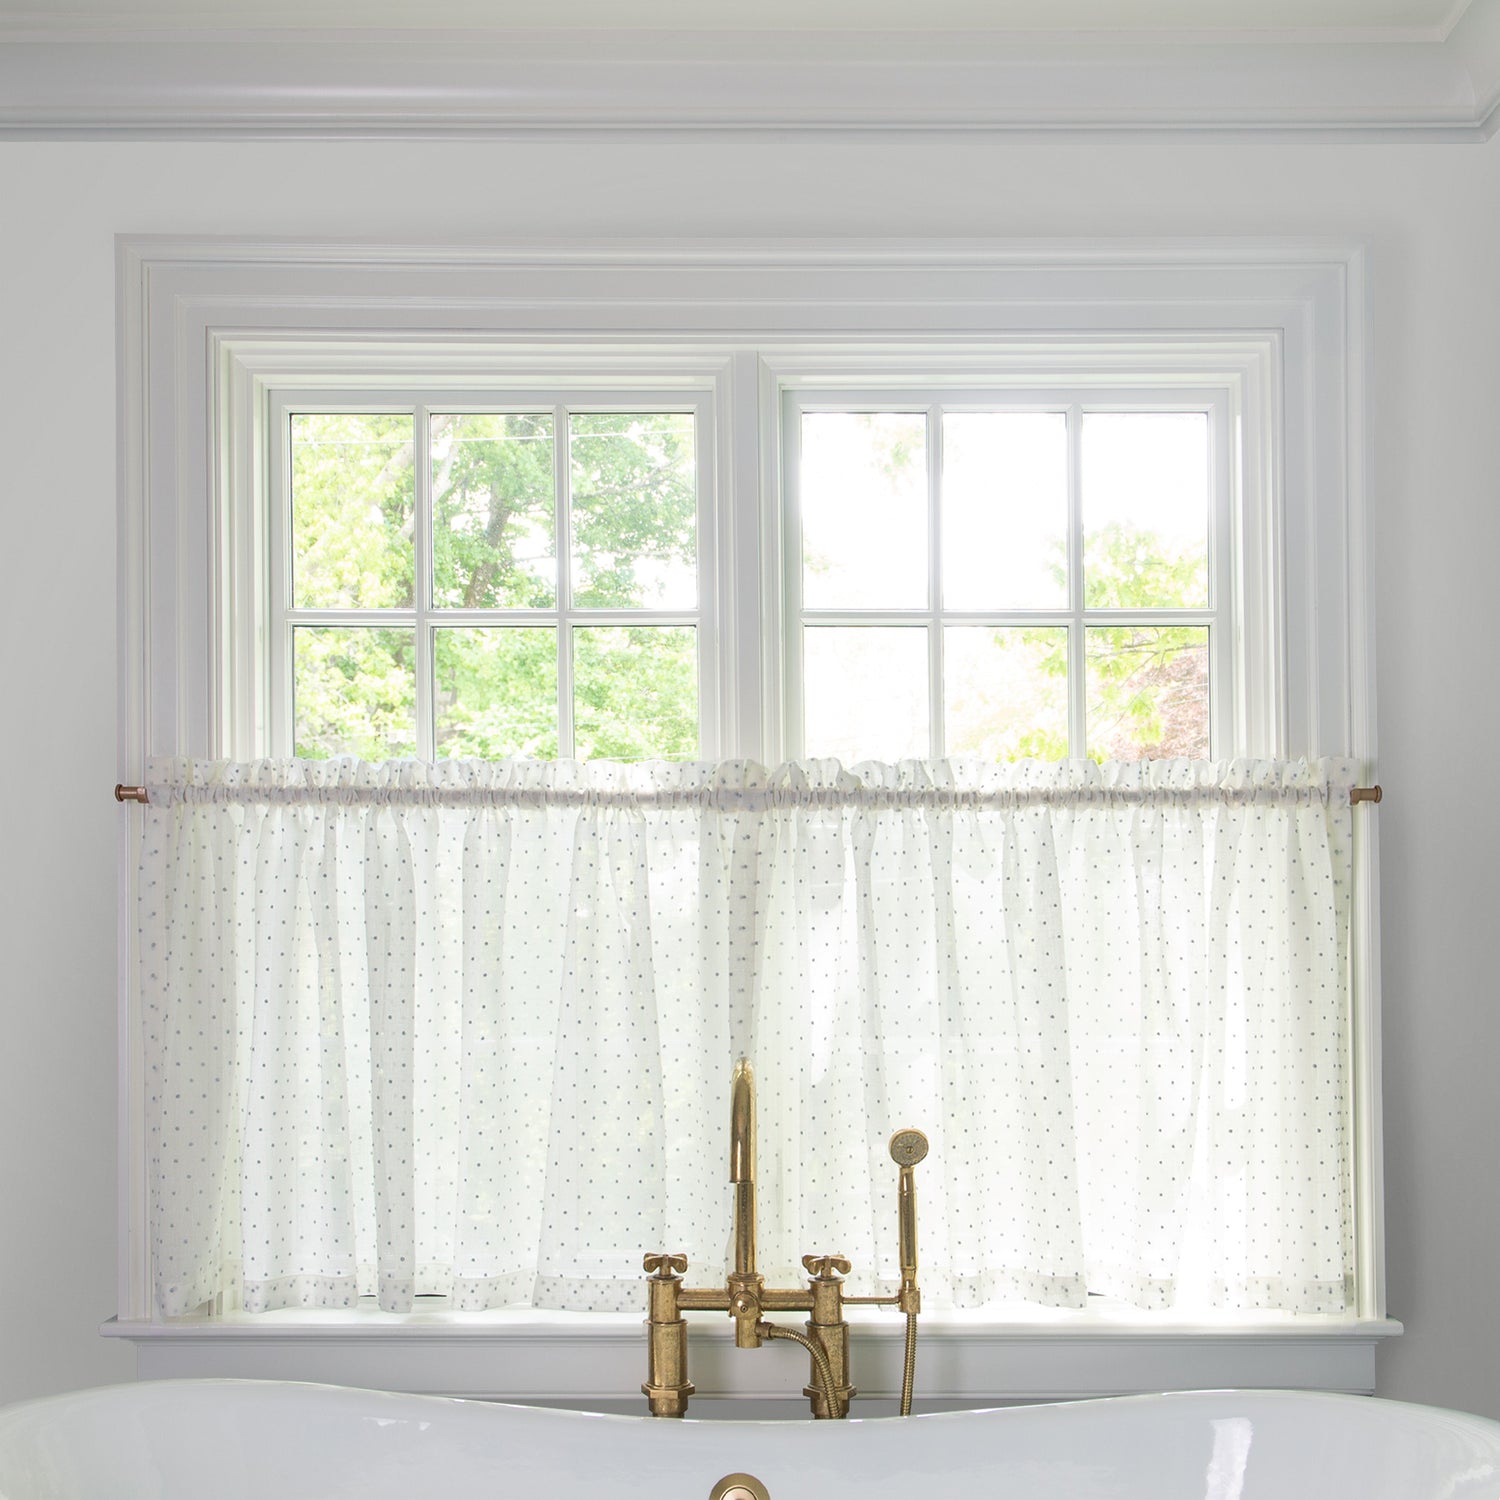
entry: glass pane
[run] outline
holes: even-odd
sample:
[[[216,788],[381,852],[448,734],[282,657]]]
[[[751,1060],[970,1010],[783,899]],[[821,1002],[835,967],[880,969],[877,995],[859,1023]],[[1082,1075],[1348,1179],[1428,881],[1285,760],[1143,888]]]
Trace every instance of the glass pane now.
[[[410,607],[413,602],[413,519],[414,515],[413,418],[410,414],[296,414],[291,420],[293,608],[361,608]]]
[[[807,756],[836,758],[847,765],[868,759],[924,758],[930,754],[927,630],[920,627],[808,627],[804,629],[804,737]]]
[[[693,609],[697,601],[696,552],[696,488],[694,418],[691,413],[575,414],[570,418],[573,603],[590,608]]]
[[[434,414],[431,419],[434,534],[434,604],[440,608],[548,608],[555,604],[557,583],[553,422],[551,415],[515,414]]]
[[[416,754],[415,632],[410,629],[300,628],[294,629],[294,690],[295,756],[318,759],[347,755],[369,760],[410,757]]]
[[[1087,755],[1098,760],[1134,760],[1146,758],[1206,758],[1209,753],[1209,631],[1206,627],[1132,626],[1086,629],[1087,699]]]
[[[1050,761],[1066,758],[1069,752],[1067,685],[1068,630],[1066,628],[948,627],[944,633],[944,667],[946,746],[948,755],[974,755],[995,761],[1031,758]]]
[[[1068,503],[1066,418],[1061,414],[964,414],[944,416],[942,473],[943,601],[945,608],[966,610],[1066,608],[1068,602],[1067,549]]]
[[[496,759],[517,756],[552,758],[558,754],[557,632],[547,628],[442,628],[434,632],[434,709],[437,757]]]
[[[924,608],[928,601],[926,419],[923,413],[810,413],[803,416],[800,479],[800,502],[803,539],[803,603],[806,608]]]
[[[688,627],[634,627],[580,627],[573,630],[575,753],[579,759],[690,759],[698,755],[698,690],[695,629]]]
[[[1208,535],[1209,505],[1208,420],[1203,413],[1087,414],[1083,418],[1081,475],[1084,530],[1084,580],[1086,608],[1205,608],[1209,602]]]

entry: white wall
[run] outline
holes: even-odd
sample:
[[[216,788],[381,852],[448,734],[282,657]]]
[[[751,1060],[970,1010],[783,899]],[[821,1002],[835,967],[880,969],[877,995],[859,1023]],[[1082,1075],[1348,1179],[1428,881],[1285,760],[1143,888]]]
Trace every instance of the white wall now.
[[[934,140],[918,144],[0,144],[0,422],[4,437],[0,593],[6,700],[0,898],[0,1401],[129,1377],[129,1355],[95,1331],[114,1310],[114,937],[115,807],[115,565],[114,234],[155,233],[464,239],[518,235],[1365,236],[1371,245],[1374,312],[1373,562],[1377,595],[1383,841],[1389,1306],[1409,1331],[1382,1355],[1382,1393],[1500,1416],[1500,1100],[1500,1007],[1489,948],[1497,922],[1497,802],[1485,767],[1458,777],[1454,752],[1500,746],[1500,704],[1485,648],[1497,635],[1488,592],[1500,546],[1500,147],[1097,145]],[[1420,771],[1428,752],[1444,756],[1441,772]]]

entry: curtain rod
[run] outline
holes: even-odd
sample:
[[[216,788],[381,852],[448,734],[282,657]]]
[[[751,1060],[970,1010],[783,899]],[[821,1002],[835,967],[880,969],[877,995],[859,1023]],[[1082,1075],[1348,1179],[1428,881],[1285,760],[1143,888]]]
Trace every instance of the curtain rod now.
[[[144,786],[136,785],[115,784],[114,797],[117,802],[123,803],[129,801],[145,805],[149,803],[148,789]],[[1351,805],[1367,802],[1378,804],[1383,800],[1383,788],[1377,784],[1369,787],[1355,787],[1350,790],[1349,799]]]

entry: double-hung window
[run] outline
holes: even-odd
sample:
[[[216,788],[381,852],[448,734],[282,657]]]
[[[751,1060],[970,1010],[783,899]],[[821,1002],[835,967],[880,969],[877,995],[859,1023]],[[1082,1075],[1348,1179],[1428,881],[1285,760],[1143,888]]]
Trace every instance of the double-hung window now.
[[[785,569],[774,625],[783,642],[784,752],[854,762],[969,755],[995,760],[1208,758],[1240,749],[1233,569],[1239,547],[1230,503],[1228,418],[1223,393],[1084,388],[1063,392],[937,388],[913,392],[784,392],[778,444]],[[308,757],[691,759],[715,755],[718,653],[753,654],[767,631],[714,623],[714,533],[723,522],[711,464],[712,416],[706,402],[474,404],[432,397],[380,411],[336,393],[301,392],[276,401],[271,437],[269,739],[276,752]],[[758,754],[760,745],[724,744],[723,754]]]
[[[532,391],[526,404],[460,404],[428,395],[403,407],[343,406],[336,394],[298,393],[272,419],[271,564],[270,737],[279,752],[302,756],[540,758],[691,759],[706,751],[699,723],[699,693],[715,691],[700,661],[714,533],[714,509],[698,504],[709,455],[702,405],[621,392],[603,404]]]
[[[791,738],[809,753],[844,759],[977,755],[989,759],[1206,757],[1236,746],[1231,566],[1235,550],[1226,479],[1227,421],[1222,399],[1120,388],[1055,392],[945,390],[830,396],[787,393],[783,428],[786,526],[793,538],[784,596],[796,630],[787,660]]]
[[[1054,263],[1015,252],[693,260],[475,261],[419,321],[373,269],[320,325],[294,333],[298,297],[335,273],[315,261],[269,271],[141,246],[142,298],[128,318],[151,389],[177,389],[169,317],[185,297],[212,374],[128,469],[124,537],[129,682],[124,735],[171,809],[238,807],[227,849],[251,875],[213,887],[231,925],[291,934],[273,954],[235,947],[245,998],[223,1200],[185,1202],[153,1067],[172,1050],[161,1016],[184,982],[146,935],[128,952],[125,1030],[137,1052],[125,1109],[122,1310],[150,1372],[237,1368],[236,1344],[305,1307],[398,1318],[420,1298],[500,1340],[527,1337],[542,1309],[629,1310],[640,1250],[688,1248],[699,1265],[720,1251],[716,1078],[732,1052],[756,1050],[779,1185],[764,1215],[767,1259],[853,1247],[872,1291],[891,1273],[865,1135],[909,1097],[931,1114],[934,1304],[983,1313],[997,1357],[972,1383],[983,1396],[1098,1389],[1083,1363],[1005,1385],[1005,1338],[1104,1339],[1114,1389],[1241,1380],[1367,1385],[1381,1307],[1370,829],[1350,844],[1346,789],[1370,760],[1357,437],[1357,256]],[[475,1346],[407,1326],[430,1387],[534,1395],[463,1363]],[[156,822],[129,855],[148,915],[181,948],[149,875],[171,841]],[[1261,868],[1291,870],[1260,958],[1253,905]],[[1235,1364],[1247,1330],[1284,1339],[1284,1371]],[[1294,1198],[1309,1181],[1328,1212],[1282,1221],[1249,1205]],[[1329,975],[1340,992],[1309,1030],[1275,1040]],[[196,452],[213,480],[206,506],[175,487]],[[596,1392],[597,1374],[556,1374],[557,1392]],[[1286,831],[1256,821],[1278,799],[1295,810]],[[1303,815],[1345,799],[1324,830]],[[824,1160],[823,1127],[851,1147]],[[975,1337],[957,1312],[939,1337]]]

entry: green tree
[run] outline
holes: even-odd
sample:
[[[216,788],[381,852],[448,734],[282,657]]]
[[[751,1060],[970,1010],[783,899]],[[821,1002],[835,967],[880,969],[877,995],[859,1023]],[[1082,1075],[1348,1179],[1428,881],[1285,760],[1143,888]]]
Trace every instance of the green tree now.
[[[436,414],[431,423],[433,605],[439,609],[537,609],[556,605],[559,563],[555,521],[556,436],[551,414]],[[695,484],[691,418],[673,413],[574,415],[569,454],[572,523],[569,556],[575,603],[590,608],[676,607],[695,603]],[[411,605],[416,569],[413,418],[408,414],[307,414],[294,417],[292,451],[294,603],[303,608],[383,609]],[[450,757],[558,754],[556,636],[531,620],[506,627],[459,625],[437,629],[434,650],[434,711],[438,754]],[[697,664],[692,630],[634,625],[576,630],[573,659],[577,754],[606,758],[689,757],[697,752]],[[410,628],[298,627],[294,651],[296,754],[316,757],[349,753],[372,759],[415,753],[416,637]]]
[[[1204,626],[1141,624],[1086,627],[1085,642],[1087,755],[1100,761],[1207,755],[1208,636]],[[1204,550],[1175,548],[1154,531],[1114,521],[1090,534],[1084,558],[1084,603],[1086,609],[1171,610],[1201,604],[1207,596]],[[1041,669],[1049,677],[1067,679],[1067,639],[1054,629],[1021,632],[1028,644],[1038,649]],[[1042,758],[1058,758],[1068,750],[1055,734],[1034,740]],[[1054,574],[1065,581],[1066,564],[1059,546]]]
[[[575,603],[590,608],[690,607],[695,601],[695,489],[691,418],[674,414],[575,414],[569,449],[571,536],[555,535],[556,434],[552,413],[437,414],[431,421],[432,590],[438,609],[547,609],[557,604],[560,550],[566,553]],[[297,415],[292,426],[293,601],[299,608],[381,610],[411,606],[416,592],[415,427],[410,413]],[[596,758],[691,757],[698,752],[696,642],[691,628],[620,624],[579,627],[572,641],[575,753]],[[434,637],[434,716],[439,756],[557,755],[557,638],[533,620],[505,627],[441,626]],[[315,757],[349,753],[372,759],[416,754],[416,638],[414,630],[372,625],[298,627],[294,644],[297,754]],[[1207,632],[1193,625],[1111,625],[1087,630],[1088,753],[1102,759],[1206,754]],[[962,729],[948,738],[953,753],[1056,759],[1066,755],[1067,633],[1054,627],[975,629],[967,682]],[[1178,552],[1149,530],[1117,524],[1090,533],[1085,560],[1085,603],[1090,608],[1168,610],[1202,603],[1206,588],[1202,553]],[[898,431],[876,446],[880,465],[897,475],[913,463],[911,447]],[[1053,570],[1065,579],[1065,551],[1059,544]],[[957,631],[949,672],[957,680]]]

